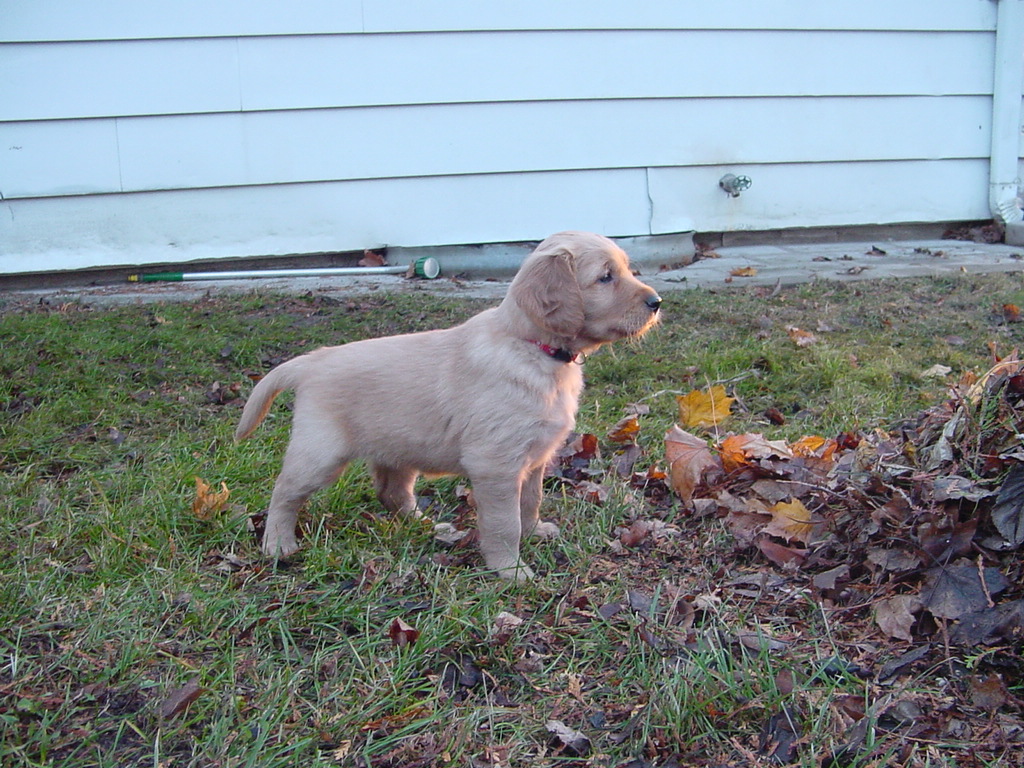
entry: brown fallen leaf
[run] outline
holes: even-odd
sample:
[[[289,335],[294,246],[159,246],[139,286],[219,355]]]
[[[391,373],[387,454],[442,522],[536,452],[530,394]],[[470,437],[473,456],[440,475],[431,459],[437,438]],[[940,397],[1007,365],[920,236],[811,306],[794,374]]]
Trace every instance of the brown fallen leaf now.
[[[217,492],[211,492],[211,486],[201,478],[196,477],[196,493],[192,505],[193,516],[201,520],[209,520],[224,510],[228,500],[230,492],[225,483],[221,482],[221,490]]]
[[[677,424],[666,433],[665,442],[666,459],[669,463],[669,471],[670,485],[684,502],[688,503],[693,500],[694,491],[705,478],[705,473],[721,466],[713,455],[705,441],[681,429]]]
[[[587,480],[579,480],[568,484],[569,495],[595,505],[602,505],[607,501],[609,494],[609,489],[605,486],[599,483]]]
[[[797,347],[806,347],[812,345],[818,341],[817,337],[813,333],[801,329],[795,326],[788,326],[786,329],[790,338]]]
[[[414,644],[420,635],[419,631],[415,629],[400,618],[396,618],[392,623],[388,633],[394,646],[399,647],[405,647]]]
[[[880,601],[875,605],[874,616],[875,622],[886,636],[910,642],[913,638],[911,630],[916,619],[914,614],[920,610],[922,605],[918,595],[897,595]]]
[[[986,711],[993,712],[1013,702],[1013,698],[999,674],[991,673],[987,678],[974,677],[970,678],[969,685],[971,700],[975,706]]]
[[[415,706],[396,714],[390,715],[374,720],[366,722],[359,727],[360,732],[392,732],[397,728],[403,726],[412,721],[425,717],[428,711],[425,706]]]
[[[546,724],[546,729],[552,736],[550,741],[555,753],[572,757],[585,757],[589,754],[591,747],[590,739],[581,732],[577,731],[557,720],[549,720]]]
[[[950,635],[954,643],[973,646],[984,644],[990,646],[1005,644],[1011,645],[1019,642],[1019,638],[1024,635],[1024,599],[1005,602],[990,609],[988,608],[962,615]]]
[[[698,243],[695,247],[695,260],[706,259],[717,259],[722,257],[714,250],[714,246],[707,244],[702,244]]]
[[[582,684],[579,677],[573,674],[568,674],[567,679],[567,692],[574,698],[581,703],[585,703],[583,695]]]
[[[835,458],[835,454],[838,448],[838,443],[834,440],[815,435],[808,435],[802,437],[798,440],[790,445],[793,455],[808,458],[819,458],[831,460]]]
[[[385,251],[381,250],[367,249],[364,251],[363,258],[357,262],[358,266],[363,267],[373,267],[386,266],[387,262],[385,256]]]
[[[622,448],[614,454],[612,467],[616,476],[625,479],[632,477],[637,460],[642,456],[643,452],[641,448],[635,443],[625,443]]]
[[[160,706],[159,712],[161,719],[167,720],[178,716],[187,711],[188,707],[200,697],[207,690],[200,686],[198,676],[170,693]]]
[[[871,565],[876,566],[883,571],[899,573],[916,569],[921,565],[922,560],[920,555],[897,548],[888,548],[880,546],[872,546],[867,549],[867,562]]]
[[[760,535],[764,527],[770,519],[767,511],[754,498],[744,501],[737,499],[726,492],[720,494],[719,503],[724,501],[729,511],[725,518],[726,527],[739,544],[744,547],[753,545]]]
[[[737,267],[729,271],[730,276],[739,277],[751,277],[756,276],[758,272],[756,268],[749,266],[744,267]]]
[[[746,433],[739,435],[732,435],[722,440],[719,446],[720,455],[726,471],[732,471],[747,465],[756,460],[772,458],[789,459],[793,458],[793,454],[788,445],[783,441],[772,441],[765,439],[761,433]]]
[[[840,587],[840,585],[848,581],[850,577],[850,569],[848,565],[844,564],[828,570],[814,575],[811,580],[811,584],[815,589],[823,591],[833,591]]]
[[[217,405],[222,405],[235,400],[240,397],[241,386],[239,382],[234,382],[228,385],[223,385],[218,381],[214,381],[207,389],[205,393],[206,400],[211,403]]]
[[[775,764],[788,764],[793,762],[796,756],[802,735],[799,725],[800,721],[795,712],[783,706],[782,711],[772,715],[762,728],[759,738],[759,753]]]
[[[1013,466],[1003,481],[991,512],[992,521],[996,528],[1011,548],[1017,548],[1024,544],[1024,466],[1018,463]]]
[[[623,547],[634,548],[649,540],[654,542],[679,536],[680,531],[676,526],[657,520],[637,519],[628,526],[614,528],[614,532],[618,537],[618,541]]]
[[[718,448],[720,457],[725,471],[730,473],[750,464],[749,460],[743,448],[743,435],[731,435],[720,442]]]
[[[1013,376],[1024,372],[1024,361],[1019,360],[1018,350],[1014,349],[1004,357],[998,358],[995,365],[973,383],[967,391],[966,396],[972,403],[977,403],[985,393],[986,389],[990,382],[1002,376]]]
[[[639,431],[639,423],[636,415],[632,415],[624,418],[617,423],[611,430],[608,435],[608,440],[615,443],[631,443],[635,442]]]
[[[992,596],[997,595],[1009,587],[1009,581],[998,568],[979,566],[967,560],[960,560],[953,564],[934,567],[925,572],[925,583],[920,594],[924,607],[935,616],[946,619],[960,619],[963,614],[991,607]]]
[[[630,548],[635,548],[647,538],[651,529],[648,521],[644,520],[636,520],[628,527],[616,529],[620,541],[623,546]]]
[[[557,452],[557,458],[566,464],[576,464],[585,463],[601,457],[598,438],[594,435],[589,433],[574,433],[569,436],[564,446]]]
[[[492,643],[499,646],[507,643],[512,637],[517,627],[523,624],[524,620],[515,614],[503,611],[495,616],[494,622],[491,628],[490,637]]]
[[[756,546],[767,559],[781,568],[801,566],[807,557],[807,551],[779,544],[766,536],[760,536],[754,542]]]
[[[794,499],[788,502],[779,502],[770,508],[772,519],[763,531],[769,534],[788,541],[797,541],[803,544],[809,544],[814,532],[815,525],[810,512],[799,499]]]

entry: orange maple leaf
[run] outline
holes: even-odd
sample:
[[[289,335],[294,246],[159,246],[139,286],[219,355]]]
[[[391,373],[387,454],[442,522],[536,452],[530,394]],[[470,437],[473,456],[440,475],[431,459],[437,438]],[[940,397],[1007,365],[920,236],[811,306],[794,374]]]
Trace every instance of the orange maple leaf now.
[[[813,435],[802,437],[790,446],[795,456],[807,458],[816,458],[830,460],[834,460],[839,447],[838,442],[834,439]]]
[[[608,435],[608,440],[617,443],[631,443],[635,442],[640,429],[637,417],[633,415],[624,418],[617,423],[611,430]]]
[[[724,386],[718,385],[706,390],[694,390],[687,394],[676,398],[679,405],[679,420],[686,428],[710,428],[716,426],[728,417],[734,398],[727,396]]]
[[[748,265],[747,267],[738,267],[733,269],[728,273],[732,276],[745,277],[752,277],[757,275],[757,269]]]
[[[747,456],[743,449],[744,435],[730,435],[721,442],[719,446],[719,453],[723,463],[724,468],[727,472],[731,472],[744,466],[749,464]]]
[[[812,333],[793,326],[785,328],[791,340],[799,347],[805,347],[813,344],[818,341],[817,337]]]
[[[774,457],[788,459],[793,457],[793,453],[784,441],[772,441],[765,439],[763,435],[758,433],[748,433],[728,436],[719,444],[719,449],[725,469],[729,471],[739,468],[748,464],[753,460]]]

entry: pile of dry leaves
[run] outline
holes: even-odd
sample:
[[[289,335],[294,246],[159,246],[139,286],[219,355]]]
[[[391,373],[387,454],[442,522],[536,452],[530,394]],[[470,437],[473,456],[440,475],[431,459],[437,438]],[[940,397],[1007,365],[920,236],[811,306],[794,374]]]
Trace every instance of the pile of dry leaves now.
[[[875,622],[885,635],[904,641],[931,635],[941,628],[953,643],[969,645],[1019,642],[1024,626],[1024,600],[1003,598],[1017,594],[1024,583],[1018,551],[1024,539],[1024,367],[1015,354],[1004,359],[979,379],[966,378],[953,388],[950,399],[894,431],[826,438],[810,436],[793,443],[767,440],[760,434],[730,435],[714,443],[676,426],[665,436],[669,485],[699,516],[721,516],[739,544],[753,547],[778,568],[814,574],[814,585],[835,605],[871,605]],[[717,426],[730,405],[722,390],[680,397],[681,414],[689,426]]]
[[[680,421],[665,436],[665,471],[655,468],[631,475],[638,454],[636,416],[622,420],[607,438],[616,448],[611,470],[655,496],[674,492],[696,517],[721,517],[740,546],[753,548],[782,571],[814,574],[814,583],[832,603],[871,606],[879,629],[889,637],[905,640],[933,634],[941,624],[955,643],[971,644],[1019,641],[1024,625],[1024,599],[1004,599],[1024,587],[1019,551],[1024,539],[1024,365],[1014,352],[980,378],[967,376],[951,389],[951,398],[894,430],[832,437],[808,436],[791,443],[754,433],[721,435],[718,430],[729,415],[732,400],[721,386],[679,397]],[[590,467],[600,449],[595,435],[580,435],[562,452],[559,476],[577,496],[601,503],[608,492]]]
[[[1024,680],[1024,562],[1021,557],[1024,530],[1024,367],[1015,352],[999,361],[986,375],[961,378],[944,402],[892,430],[832,437],[809,436],[792,443],[753,434],[723,433],[732,401],[721,386],[679,397],[680,422],[666,433],[664,468],[629,474],[637,455],[635,418],[623,420],[605,442],[617,445],[612,470],[643,491],[649,503],[668,509],[682,500],[688,516],[674,518],[680,527],[720,520],[733,537],[733,552],[759,570],[804,586],[831,616],[852,626],[873,647],[889,647],[864,674],[878,681],[921,670],[943,668],[959,678],[966,658],[986,659],[962,680],[960,697],[987,722],[968,739],[985,739],[998,753],[1024,745],[1023,702],[1013,694]],[[577,495],[600,502],[607,491],[589,469],[599,440],[583,435],[562,455],[561,480]],[[955,739],[959,716],[951,704],[942,718],[907,717],[908,732],[927,741]],[[612,547],[637,548],[642,540],[662,536],[665,525],[651,514],[620,530]]]

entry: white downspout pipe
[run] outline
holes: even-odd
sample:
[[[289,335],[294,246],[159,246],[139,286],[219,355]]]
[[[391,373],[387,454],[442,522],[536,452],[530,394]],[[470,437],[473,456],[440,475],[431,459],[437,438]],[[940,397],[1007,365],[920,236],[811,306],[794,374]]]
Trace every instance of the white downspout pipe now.
[[[1024,216],[1018,198],[1020,182],[1019,167],[1019,149],[1022,129],[1021,108],[1024,89],[1024,0],[998,0],[995,45],[989,203],[992,215],[1001,222],[1008,223],[1020,222]]]

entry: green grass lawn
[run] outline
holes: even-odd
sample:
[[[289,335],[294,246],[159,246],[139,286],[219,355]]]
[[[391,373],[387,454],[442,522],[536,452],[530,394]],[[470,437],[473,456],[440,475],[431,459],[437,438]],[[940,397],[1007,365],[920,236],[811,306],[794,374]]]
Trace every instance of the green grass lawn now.
[[[114,308],[22,304],[0,298],[0,494],[0,764],[14,766],[491,766],[744,766],[770,763],[773,744],[793,733],[797,766],[1004,766],[1015,736],[933,740],[911,738],[884,720],[882,703],[913,689],[936,699],[952,695],[943,669],[882,686],[834,660],[900,654],[861,614],[828,614],[798,577],[734,547],[720,520],[691,518],[679,504],[654,505],[626,482],[603,478],[609,498],[598,506],[551,489],[543,514],[564,530],[557,542],[527,544],[524,557],[541,575],[528,585],[489,578],[472,548],[446,547],[424,523],[391,519],[379,510],[359,466],[309,504],[302,553],[278,566],[261,558],[249,521],[268,500],[287,438],[289,401],[283,397],[255,437],[237,446],[230,438],[252,379],[277,363],[323,344],[452,325],[490,302],[379,294],[341,299],[251,294],[177,304]],[[588,360],[578,427],[601,437],[636,404],[642,404],[639,469],[663,463],[663,435],[677,418],[676,395],[722,383],[737,400],[727,430],[783,439],[885,429],[946,397],[947,386],[1021,344],[1024,328],[1003,305],[1024,306],[1024,276],[1011,274],[929,280],[809,285],[783,289],[692,290],[666,295],[663,322],[645,340],[604,349]],[[633,552],[612,546],[618,527],[651,518],[678,526],[685,534]],[[469,518],[458,481],[446,479],[422,486],[438,519]],[[197,477],[230,490],[228,507],[207,519],[192,512]],[[798,347],[791,328],[812,332],[818,341]],[[857,728],[865,728],[855,750],[841,751]],[[943,378],[922,375],[937,364],[951,368]],[[1006,679],[1009,689],[1024,698],[1021,679]],[[768,596],[765,578],[785,581]],[[500,627],[503,612],[522,620]]]

